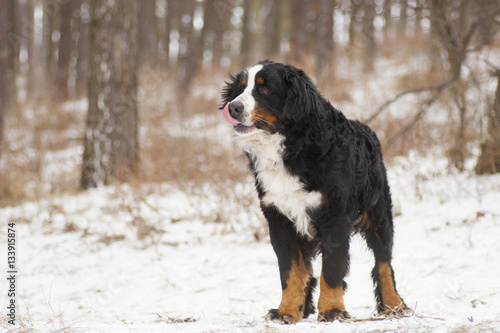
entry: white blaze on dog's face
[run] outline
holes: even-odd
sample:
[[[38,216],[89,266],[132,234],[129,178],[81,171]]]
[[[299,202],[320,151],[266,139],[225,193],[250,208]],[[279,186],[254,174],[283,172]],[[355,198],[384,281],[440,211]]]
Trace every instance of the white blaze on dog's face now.
[[[231,82],[228,82],[223,91],[223,99],[226,104],[222,107],[224,120],[232,126],[236,134],[240,136],[246,136],[250,134],[254,134],[264,131],[271,133],[279,132],[282,128],[282,121],[284,117],[286,98],[288,89],[284,81],[284,74],[285,68],[282,66],[269,66],[269,64],[263,63],[250,67],[237,75],[231,77]]]
[[[253,126],[252,119],[253,116],[252,113],[256,106],[256,102],[254,97],[253,92],[255,85],[255,79],[256,75],[264,66],[259,64],[251,67],[247,69],[247,85],[243,92],[230,103],[241,102],[244,107],[244,116],[241,120],[243,125],[248,126]]]

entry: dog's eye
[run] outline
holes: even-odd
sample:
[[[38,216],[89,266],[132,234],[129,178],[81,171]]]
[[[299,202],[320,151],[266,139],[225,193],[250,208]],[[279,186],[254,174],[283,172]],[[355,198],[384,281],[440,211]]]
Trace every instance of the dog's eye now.
[[[268,94],[271,92],[267,87],[261,86],[259,89],[260,93],[267,95]]]
[[[244,89],[245,91],[246,85],[246,79],[242,79],[240,82],[239,89],[238,87],[238,92],[239,94],[243,93]]]

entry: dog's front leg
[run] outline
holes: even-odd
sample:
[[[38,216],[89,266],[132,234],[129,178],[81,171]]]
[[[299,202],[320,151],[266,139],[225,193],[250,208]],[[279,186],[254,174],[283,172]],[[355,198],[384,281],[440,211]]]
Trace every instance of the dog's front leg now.
[[[266,319],[276,321],[280,323],[289,324],[299,321],[307,314],[314,311],[314,307],[306,303],[306,296],[312,293],[312,289],[316,281],[311,277],[310,258],[308,258],[307,252],[301,250],[301,242],[305,242],[297,234],[293,222],[280,213],[274,206],[264,206],[263,211],[268,221],[271,241],[278,260],[282,289],[282,298],[278,309],[270,309]]]

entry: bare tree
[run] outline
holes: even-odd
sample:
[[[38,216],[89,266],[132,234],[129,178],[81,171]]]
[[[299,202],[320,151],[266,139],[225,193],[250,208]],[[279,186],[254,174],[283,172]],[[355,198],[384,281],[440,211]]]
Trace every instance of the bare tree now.
[[[265,57],[272,58],[278,55],[281,49],[282,27],[283,23],[282,23],[284,7],[284,0],[267,0],[267,6],[269,6],[269,13],[266,18],[265,25],[265,32],[262,37],[264,38],[265,48]]]
[[[212,2],[212,5],[215,10],[214,20],[211,22],[215,23],[215,31],[213,48],[214,62],[218,67],[221,63],[222,59],[228,54],[228,49],[224,42],[224,35],[226,31],[228,31],[231,25],[231,21],[233,6],[231,1],[226,1],[216,0]]]
[[[137,82],[138,10],[139,2],[132,0],[124,0],[119,2],[110,2],[106,0],[92,0],[91,40],[90,55],[90,74],[88,91],[89,109],[85,134],[81,185],[84,189],[108,183],[113,179],[124,181],[137,171],[138,157],[138,141],[137,132],[138,124],[137,101]]]
[[[72,53],[75,49],[75,43],[72,32],[72,24],[75,10],[78,8],[81,2],[80,0],[72,0],[72,1],[61,2],[61,9],[60,38],[58,52],[58,92],[61,99],[64,100],[68,98],[68,84],[70,64]]]
[[[490,44],[497,32],[500,26],[500,22],[497,17],[500,7],[500,3],[496,0],[478,0],[471,3],[474,7],[474,11],[477,11],[480,19],[479,24],[479,31],[478,36],[480,45],[486,45]]]
[[[475,22],[469,23],[465,18],[468,8],[464,5],[461,6],[462,19],[452,17],[455,12],[454,4],[446,0],[430,0],[430,17],[432,25],[432,32],[446,53],[449,67],[449,75],[456,79],[451,88],[451,93],[457,110],[459,115],[459,123],[457,127],[455,139],[448,152],[451,163],[456,166],[459,170],[463,170],[466,155],[465,134],[468,111],[467,101],[465,97],[466,87],[463,83],[460,75],[462,67],[467,55],[467,49],[472,41],[472,37],[477,30],[480,21],[476,18]]]
[[[75,89],[77,96],[81,96],[87,93],[87,84],[89,68],[90,29],[89,25],[90,19],[90,9],[89,0],[81,0],[81,5],[78,11],[78,17],[74,20],[75,28],[79,33],[75,34],[79,37],[75,38],[76,48],[76,68]]]
[[[384,40],[387,40],[388,34],[392,20],[391,19],[391,10],[392,0],[384,0],[383,3],[383,12],[382,12],[384,19],[384,25],[383,29],[384,33]]]
[[[243,35],[241,45],[240,51],[242,56],[242,63],[243,67],[248,66],[252,60],[252,44],[253,40],[252,36],[252,32],[250,29],[250,25],[249,20],[250,22],[251,6],[251,0],[244,0],[243,5],[243,9],[242,32]]]
[[[465,134],[469,125],[470,109],[467,104],[466,94],[468,83],[463,81],[461,70],[469,52],[477,50],[485,45],[477,32],[485,20],[486,16],[490,17],[490,22],[497,22],[496,18],[500,13],[500,3],[496,2],[493,6],[472,10],[470,4],[464,5],[457,1],[453,2],[445,0],[429,0],[423,3],[430,14],[432,37],[435,42],[437,52],[430,59],[440,63],[446,79],[438,84],[426,85],[401,92],[386,102],[370,116],[365,120],[369,123],[385,110],[393,103],[410,94],[419,94],[423,93],[430,94],[410,121],[398,132],[386,141],[386,149],[405,135],[426,113],[431,107],[445,92],[449,92],[453,102],[448,104],[452,110],[458,111],[459,121],[455,131],[455,138],[448,150],[450,163],[459,169],[463,168],[467,151],[466,138]],[[447,59],[444,61],[439,55],[444,53]],[[465,16],[460,19],[460,15]]]
[[[408,0],[399,0],[400,8],[399,20],[397,33],[397,37],[400,38],[405,38],[406,34],[406,30],[408,18],[407,9],[408,11]],[[432,1],[434,0],[429,0]]]
[[[415,37],[419,35],[422,30],[421,29],[422,20],[424,17],[423,13],[422,13],[424,1],[422,0],[415,0],[415,6],[411,8],[414,10],[415,14],[415,23],[413,27],[413,36]]]
[[[1,144],[3,140],[4,117],[5,113],[7,92],[6,88],[9,84],[7,76],[7,72],[9,69],[8,58],[9,60],[9,46],[7,38],[6,39],[9,29],[9,23],[8,16],[9,12],[7,9],[9,5],[10,1],[8,0],[0,0],[0,8],[4,8],[0,12],[0,156],[2,152],[2,148]]]
[[[432,25],[432,30],[435,37],[445,50],[448,60],[450,68],[450,72],[454,74],[460,71],[465,55],[465,49],[461,39],[460,31],[461,27],[459,27],[457,20],[450,19],[453,10],[453,6],[448,0],[430,0],[430,17]]]
[[[169,0],[167,6],[167,15],[165,23],[165,34],[164,39],[165,49],[167,57],[167,67],[169,67],[172,62],[171,60],[171,56],[169,47],[171,42],[171,34],[174,30],[178,31],[179,27],[179,21],[180,13],[179,15],[180,4],[180,0]]]
[[[140,17],[139,21],[140,27],[140,47],[141,51],[139,55],[140,59],[141,65],[146,64],[155,68],[157,59],[158,39],[156,21],[156,0],[142,0],[140,8]]]
[[[496,68],[494,75],[497,77],[498,81],[493,104],[487,115],[488,123],[488,133],[485,141],[481,146],[481,153],[476,166],[476,174],[491,174],[500,172],[500,68]]]
[[[59,5],[48,1],[49,0],[44,0],[43,3],[43,24],[42,47],[42,53],[43,65],[47,73],[53,74],[53,56],[54,50],[52,38],[52,35],[54,31],[54,20],[56,16],[59,11]]]
[[[191,84],[198,67],[197,48],[202,47],[199,43],[194,43],[195,39],[193,33],[193,24],[195,4],[195,0],[185,0],[181,3],[180,12],[181,20],[180,24],[179,43],[178,75],[178,89],[182,99],[190,91]]]
[[[375,4],[374,0],[364,0],[363,9],[363,20],[362,24],[364,44],[364,70],[368,72],[373,70],[373,65],[375,57],[376,48],[375,35],[375,27],[374,23],[375,17]]]
[[[334,45],[334,36],[333,32],[335,1],[329,0],[320,0],[319,14],[317,26],[317,41],[316,64],[316,75],[319,76],[323,73],[331,74],[333,71],[332,57]]]
[[[361,5],[359,0],[350,0],[349,15],[350,16],[348,32],[349,38],[349,44],[351,47],[354,46],[357,35],[357,28],[358,22],[357,18],[361,8]]]
[[[19,2],[6,1],[7,3],[1,7],[6,9],[1,11],[8,16],[5,22],[7,25],[10,20],[9,32],[8,30],[6,37],[10,46],[12,54],[13,64],[12,71],[14,72],[18,70],[20,47],[23,43],[23,38],[21,34],[19,15],[20,8]]]
[[[204,15],[203,19],[204,23],[201,35],[201,42],[203,45],[203,52],[206,50],[212,57],[213,60],[215,56],[215,30],[217,29],[217,25],[219,21],[215,8],[215,0],[204,0]],[[202,58],[204,55],[202,52]]]
[[[304,56],[308,55],[308,50],[316,50],[317,32],[317,22],[319,7],[318,0],[304,0],[302,1],[293,1],[291,4],[291,18],[290,37],[289,37],[291,52],[291,56],[294,61],[299,62],[304,61]]]
[[[35,42],[34,44],[35,34],[34,10],[37,1],[31,0],[32,1],[20,2],[19,3],[21,18],[21,32],[23,39],[23,49],[27,51],[27,59],[22,55],[26,53],[21,54],[20,61],[23,62],[20,69],[28,77],[27,84],[27,95],[29,100],[33,96],[37,88],[34,81],[31,77],[36,67],[35,58],[36,58],[34,50]]]

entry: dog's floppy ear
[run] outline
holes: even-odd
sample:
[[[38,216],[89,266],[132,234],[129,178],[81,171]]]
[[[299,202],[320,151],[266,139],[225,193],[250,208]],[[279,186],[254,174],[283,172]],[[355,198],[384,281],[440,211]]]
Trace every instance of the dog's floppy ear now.
[[[284,80],[287,86],[287,94],[284,113],[286,118],[294,122],[301,122],[307,119],[312,121],[315,120],[319,120],[319,116],[324,112],[324,107],[321,100],[321,96],[309,77],[301,70],[289,65],[285,65]]]

